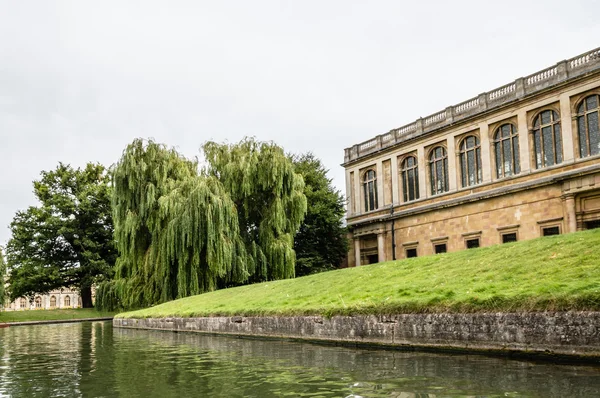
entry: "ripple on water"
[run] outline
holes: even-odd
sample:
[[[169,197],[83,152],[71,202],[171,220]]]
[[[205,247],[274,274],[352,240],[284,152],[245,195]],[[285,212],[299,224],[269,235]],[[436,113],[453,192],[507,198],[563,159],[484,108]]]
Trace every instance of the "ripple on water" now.
[[[194,334],[113,329],[110,322],[29,326],[0,329],[0,396],[27,397],[81,396],[90,397],[186,397],[191,396],[214,397],[398,397],[406,398],[435,397],[583,397],[600,396],[600,371],[598,367],[556,365],[468,355],[440,355],[428,353],[354,349],[272,340],[241,339]]]

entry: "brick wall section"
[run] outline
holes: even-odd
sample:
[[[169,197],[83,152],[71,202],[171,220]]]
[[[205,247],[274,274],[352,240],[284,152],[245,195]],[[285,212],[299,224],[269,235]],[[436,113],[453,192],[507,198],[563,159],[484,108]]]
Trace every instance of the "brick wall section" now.
[[[290,338],[317,341],[333,341],[343,343],[370,344],[394,347],[403,346],[471,351],[516,352],[532,355],[549,355],[570,358],[583,358],[600,362],[600,312],[547,312],[543,313],[493,313],[471,314],[407,314],[391,316],[336,316],[329,319],[319,316],[277,317],[230,317],[113,319],[113,325],[118,328],[151,329],[265,337]]]

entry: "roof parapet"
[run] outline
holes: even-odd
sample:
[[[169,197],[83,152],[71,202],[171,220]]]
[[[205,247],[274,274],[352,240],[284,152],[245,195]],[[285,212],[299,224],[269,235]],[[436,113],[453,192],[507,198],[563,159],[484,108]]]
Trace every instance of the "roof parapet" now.
[[[419,118],[414,122],[395,129],[353,146],[345,149],[344,163],[348,163],[380,150],[410,139],[439,128],[498,107],[515,100],[537,92],[600,68],[600,47],[567,60],[560,61],[555,65],[521,78],[488,92],[481,93],[477,96],[423,118]]]

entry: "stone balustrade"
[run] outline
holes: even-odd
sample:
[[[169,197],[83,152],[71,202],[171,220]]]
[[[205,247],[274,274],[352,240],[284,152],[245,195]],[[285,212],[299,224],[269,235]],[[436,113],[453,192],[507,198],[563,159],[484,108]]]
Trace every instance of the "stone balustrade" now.
[[[510,83],[462,102],[398,128],[377,136],[369,140],[345,149],[344,163],[348,163],[384,149],[459,121],[501,106],[568,80],[576,78],[592,71],[600,69],[600,47],[572,58],[559,62],[555,65],[516,80]]]

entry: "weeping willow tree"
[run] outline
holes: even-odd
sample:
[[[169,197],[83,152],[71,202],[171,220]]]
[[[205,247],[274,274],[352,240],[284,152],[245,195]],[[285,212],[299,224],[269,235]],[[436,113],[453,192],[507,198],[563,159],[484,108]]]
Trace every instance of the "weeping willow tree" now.
[[[303,179],[294,173],[292,164],[285,156],[282,149],[273,144],[260,143],[247,139],[236,145],[222,145],[210,142],[203,146],[208,166],[199,174],[197,161],[184,158],[174,150],[152,141],[136,140],[128,146],[113,170],[113,217],[116,244],[119,254],[116,264],[115,279],[98,287],[96,306],[102,309],[146,307],[153,304],[251,281],[294,277],[295,256],[293,248],[293,237],[306,213],[306,200],[303,194]]]
[[[210,176],[219,179],[235,204],[238,211],[239,229],[248,254],[247,259],[251,282],[294,277],[295,261],[295,253],[293,247],[293,239],[301,224],[307,210],[306,198],[303,192],[304,184],[302,177],[294,172],[294,165],[281,148],[273,143],[259,142],[248,138],[238,143],[229,145],[210,142],[204,144],[203,149],[208,165],[204,171]]]
[[[248,276],[244,260],[246,256],[244,246],[240,237],[236,208],[218,180],[213,177],[198,175],[197,161],[186,160],[174,150],[151,141],[136,140],[127,147],[113,171],[113,217],[115,228],[115,239],[119,255],[116,264],[115,279],[100,286],[97,293],[97,307],[107,309],[119,306],[126,308],[142,307],[215,289],[219,283],[242,283]]]

